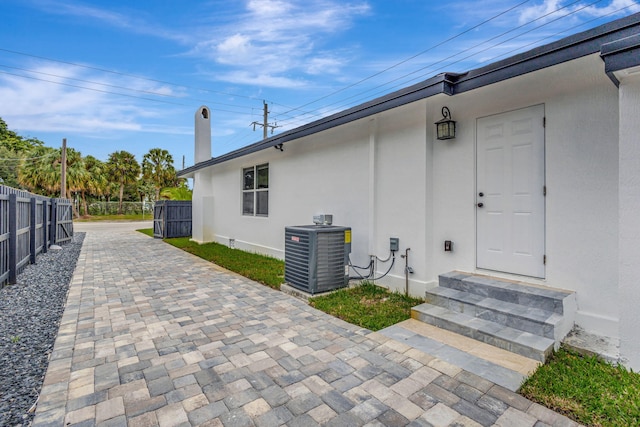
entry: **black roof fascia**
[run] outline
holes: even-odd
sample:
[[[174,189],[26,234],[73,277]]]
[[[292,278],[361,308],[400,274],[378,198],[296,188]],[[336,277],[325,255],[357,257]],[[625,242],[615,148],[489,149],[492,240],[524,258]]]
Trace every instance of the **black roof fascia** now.
[[[453,81],[460,76],[454,73],[443,73],[429,79],[340,112],[315,121],[275,136],[194,165],[178,172],[178,176],[184,176],[205,167],[221,163],[259,151],[293,140],[335,127],[422,99],[441,93],[453,95]]]
[[[640,12],[589,30],[569,36],[565,38],[494,63],[468,72],[455,83],[455,94],[471,90],[572,60],[592,54],[600,52],[603,44],[610,43],[630,36],[637,35],[640,31]]]
[[[602,46],[601,53],[601,57],[605,63],[605,71],[616,86],[619,86],[619,82],[614,72],[638,66],[640,66],[640,33],[635,35],[608,43]]]
[[[267,139],[197,164],[178,172],[178,176],[183,176],[208,166],[214,165],[290,141],[305,136],[322,131],[412,102],[441,93],[452,95],[468,91],[595,53],[600,52],[604,44],[611,44],[622,39],[637,35],[640,31],[640,12],[571,36],[465,73],[443,73],[424,81],[346,110],[310,123]]]

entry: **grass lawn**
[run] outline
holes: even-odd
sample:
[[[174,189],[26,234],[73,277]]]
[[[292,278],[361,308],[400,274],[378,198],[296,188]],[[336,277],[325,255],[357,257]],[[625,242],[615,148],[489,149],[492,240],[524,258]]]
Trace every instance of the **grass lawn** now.
[[[417,298],[407,297],[402,294],[389,292],[388,290],[369,282],[363,282],[359,287],[341,289],[330,294],[312,298],[309,302],[313,307],[353,324],[375,331],[382,329],[410,318],[410,309],[424,301]]]
[[[187,236],[183,238],[174,238],[164,239],[164,241],[187,252],[191,253],[250,279],[266,285],[275,289],[280,289],[280,286],[284,280],[284,261],[275,258],[231,248],[221,244],[213,243],[199,244],[190,240]]]
[[[153,229],[152,228],[148,228],[146,229],[137,229],[136,231],[140,232],[150,237],[154,237],[153,233]]]
[[[568,350],[561,348],[547,363],[539,368],[525,383],[520,391],[522,395],[555,411],[563,414],[583,424],[590,426],[621,427],[640,426],[640,374],[629,371],[622,367],[614,366],[595,357],[584,357]]]
[[[141,214],[111,215],[107,215],[85,216],[78,218],[74,219],[74,222],[88,222],[111,221],[149,221],[153,220],[153,215],[147,212],[144,216]]]

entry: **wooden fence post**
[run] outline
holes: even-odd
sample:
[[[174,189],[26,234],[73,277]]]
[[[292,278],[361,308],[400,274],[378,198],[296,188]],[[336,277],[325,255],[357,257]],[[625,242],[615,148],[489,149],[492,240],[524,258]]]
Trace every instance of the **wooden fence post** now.
[[[30,197],[30,223],[29,236],[30,264],[36,264],[36,228],[36,219],[37,214],[36,210],[37,206],[37,201],[35,197]]]
[[[57,232],[57,200],[52,198],[51,203],[52,201],[51,208],[51,228],[50,235],[51,245],[56,244]]]
[[[17,281],[17,215],[17,194],[9,194],[9,222],[8,220],[9,227],[9,273],[8,284],[15,284]]]
[[[42,222],[43,220],[42,230],[43,246],[42,253],[47,253],[49,243],[48,242],[48,207],[49,199],[43,199],[42,204]]]

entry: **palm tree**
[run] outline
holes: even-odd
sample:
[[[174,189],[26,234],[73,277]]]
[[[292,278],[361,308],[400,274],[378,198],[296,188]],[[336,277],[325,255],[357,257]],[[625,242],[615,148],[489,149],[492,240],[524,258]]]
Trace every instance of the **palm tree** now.
[[[71,148],[67,148],[66,159],[67,164],[66,173],[66,180],[67,186],[65,194],[68,199],[71,199],[71,192],[77,193],[83,188],[84,184],[89,177],[89,173],[86,168],[85,161],[80,152],[77,151]],[[79,210],[75,203],[72,203],[75,218],[79,216]]]
[[[192,200],[192,190],[191,190],[185,186],[179,187],[168,187],[163,189],[160,193],[160,198],[168,200]]]
[[[119,184],[119,197],[118,214],[122,214],[122,203],[125,185],[135,183],[140,174],[140,166],[133,154],[123,150],[111,153],[107,162],[107,173],[110,178]]]
[[[17,178],[19,167],[21,160],[19,160],[28,156],[23,152],[19,153],[0,144],[0,184],[16,188],[19,184]]]
[[[152,183],[155,189],[155,200],[158,200],[160,196],[160,190],[164,187],[171,186],[176,178],[176,171],[173,165],[173,159],[170,153],[166,150],[158,148],[154,148],[144,155],[142,163],[142,171],[145,181]]]
[[[87,194],[94,196],[102,196],[107,190],[107,186],[108,182],[106,174],[106,165],[101,161],[90,155],[89,155],[84,158],[85,169],[87,173],[79,189],[81,196],[84,214],[88,215],[88,207],[86,198]]]
[[[28,158],[21,162],[18,172],[18,183],[33,192],[49,196],[53,196],[55,191],[59,192],[61,171],[61,151],[53,148],[41,146],[29,152]]]
[[[62,172],[62,154],[61,149],[55,149],[48,147],[38,147],[29,153],[29,157],[21,163],[18,174],[18,180],[20,184],[26,187],[31,191],[53,197],[60,193],[61,178]],[[67,148],[67,159],[66,177],[67,187],[65,193],[66,198],[71,199],[71,193],[79,191],[83,182],[88,176],[81,153],[71,148]],[[77,206],[73,205],[74,215],[78,216]]]

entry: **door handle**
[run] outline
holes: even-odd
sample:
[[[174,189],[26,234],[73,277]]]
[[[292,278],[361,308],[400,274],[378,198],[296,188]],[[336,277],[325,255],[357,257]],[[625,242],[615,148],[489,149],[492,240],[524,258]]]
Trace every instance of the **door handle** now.
[[[478,203],[477,206],[478,208],[482,208],[484,206],[482,202]]]

